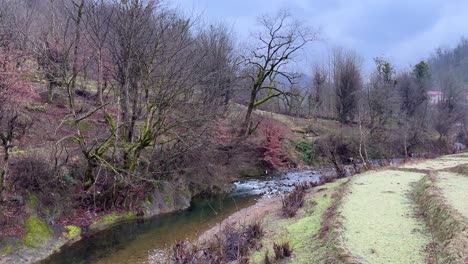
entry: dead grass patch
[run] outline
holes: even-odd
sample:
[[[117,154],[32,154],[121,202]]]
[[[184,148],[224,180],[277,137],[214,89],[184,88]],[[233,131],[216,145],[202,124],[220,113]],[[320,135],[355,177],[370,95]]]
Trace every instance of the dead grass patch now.
[[[283,198],[282,199],[282,205],[281,212],[284,217],[290,218],[295,216],[300,208],[303,207],[306,193],[306,188],[305,188],[301,186],[296,186],[288,195]]]
[[[178,242],[172,249],[171,260],[168,262],[175,264],[191,264],[214,263],[230,263],[234,261],[237,263],[248,263],[248,257],[251,250],[256,249],[258,242],[263,235],[263,228],[261,223],[258,222],[238,228],[227,226],[216,238],[202,246],[194,245],[185,241]]]
[[[440,191],[435,185],[435,175],[429,174],[417,183],[414,192],[413,198],[418,206],[419,214],[425,221],[432,235],[433,241],[425,250],[429,251],[428,263],[468,263],[468,232],[467,228],[468,222],[446,203]]]
[[[275,259],[277,260],[281,260],[290,257],[292,254],[292,249],[290,246],[289,242],[285,242],[283,243],[275,243],[273,244],[273,248],[275,255]]]
[[[342,217],[338,210],[342,202],[343,198],[347,193],[350,180],[348,180],[336,189],[332,196],[332,204],[327,209],[322,218],[321,228],[319,234],[319,238],[323,241],[323,245],[326,249],[326,259],[325,263],[335,264],[336,263],[359,263],[345,246],[342,238],[343,226]]]
[[[468,165],[460,165],[450,169],[449,171],[452,172],[466,176],[468,176]]]

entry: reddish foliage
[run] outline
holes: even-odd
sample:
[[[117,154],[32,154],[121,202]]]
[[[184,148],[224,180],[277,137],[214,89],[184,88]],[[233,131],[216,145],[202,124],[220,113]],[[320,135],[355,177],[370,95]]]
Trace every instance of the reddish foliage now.
[[[24,210],[23,206],[15,204],[11,203],[5,205],[8,206],[3,210],[3,215],[0,214],[0,236],[25,236],[25,231],[24,227],[20,225],[18,221],[24,214]]]
[[[20,68],[16,65],[17,58],[21,57],[18,51],[7,49],[0,49],[0,100],[5,104],[5,100],[9,103],[18,103],[35,99],[39,98],[38,94],[25,82],[19,77],[22,73]]]
[[[277,170],[288,166],[289,163],[283,150],[283,144],[282,139],[284,136],[284,129],[278,124],[270,120],[262,122],[261,131],[265,138],[262,144],[262,148],[264,149],[264,153],[262,159],[263,162],[271,169]]]
[[[26,232],[25,231],[24,227],[16,223],[8,226],[3,229],[3,227],[1,232],[0,230],[0,235],[5,236],[16,236],[20,237],[24,236]]]
[[[229,121],[225,119],[215,123],[214,127],[215,126],[213,134],[213,143],[214,143],[218,145],[225,146],[229,144],[232,140],[233,133],[232,132],[232,127],[230,127]]]

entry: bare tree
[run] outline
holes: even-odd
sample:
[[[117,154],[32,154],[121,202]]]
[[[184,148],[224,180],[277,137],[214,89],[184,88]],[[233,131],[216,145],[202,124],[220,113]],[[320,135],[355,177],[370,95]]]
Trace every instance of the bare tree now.
[[[401,73],[396,79],[396,88],[399,95],[400,107],[398,123],[403,139],[405,157],[408,158],[410,154],[410,150],[419,143],[424,141],[424,135],[427,130],[427,113],[428,108],[427,87],[429,79],[429,69],[424,66],[420,67],[417,71],[418,66],[415,66],[415,70],[412,73],[406,72]]]
[[[75,113],[74,99],[76,82],[79,72],[79,68],[78,61],[81,54],[80,47],[82,20],[84,9],[84,0],[77,2],[74,0],[61,1],[49,0],[46,7],[47,12],[42,13],[42,17],[37,18],[38,23],[44,23],[40,31],[40,37],[29,39],[33,46],[32,49],[36,56],[39,64],[43,70],[48,84],[48,101],[52,102],[54,96],[55,88],[59,86],[65,87],[68,95],[68,105],[70,112]]]
[[[8,173],[10,154],[11,149],[15,146],[14,141],[20,140],[26,133],[28,128],[32,125],[32,121],[25,115],[20,112],[12,106],[6,107],[9,105],[2,104],[0,111],[0,145],[3,149],[3,166],[0,171],[0,193],[1,195],[5,187],[5,183]]]
[[[338,118],[341,123],[348,123],[353,121],[357,110],[359,96],[359,92],[362,88],[362,80],[357,58],[354,54],[345,52],[338,49],[334,51],[333,68],[333,80],[336,96],[336,109],[338,114]]]
[[[328,78],[328,72],[322,66],[316,65],[313,70],[312,79],[311,90],[308,97],[308,104],[309,110],[308,108],[309,115],[316,114],[322,105],[324,98],[324,94]]]
[[[393,67],[390,62],[389,62],[383,58],[375,58],[376,68],[375,72],[371,75],[370,85],[368,95],[368,101],[370,113],[370,125],[371,133],[381,129],[385,129],[385,127],[392,119],[397,117],[398,112],[399,114],[400,101],[398,97],[398,93],[396,87],[395,73]]]
[[[195,42],[197,49],[203,56],[199,64],[196,68],[198,78],[199,86],[201,90],[204,102],[208,105],[226,105],[231,98],[236,80],[237,68],[237,59],[234,53],[234,45],[233,40],[226,26],[221,25],[212,25],[207,29],[200,33]]]
[[[250,97],[248,102],[247,111],[241,129],[241,135],[245,136],[250,134],[253,130],[251,119],[252,113],[254,109],[273,98],[278,97],[288,98],[295,95],[292,92],[283,90],[278,83],[284,82],[293,84],[298,76],[293,72],[288,71],[287,65],[292,63],[297,53],[308,43],[317,39],[317,34],[312,32],[306,27],[291,17],[288,13],[284,11],[275,16],[263,16],[259,18],[259,24],[265,30],[258,33],[255,46],[245,58],[245,67],[249,69],[247,77],[250,83],[249,85]],[[259,99],[263,92],[267,93]]]
[[[85,0],[81,0],[75,1],[76,0],[71,0],[71,10],[69,16],[74,23],[73,49],[72,56],[72,60],[71,62],[72,66],[71,79],[67,89],[69,98],[69,104],[72,112],[75,113],[75,107],[74,98],[76,87],[76,80],[78,76],[79,72],[79,67],[78,62],[80,50],[80,43],[82,35],[83,14],[85,10]]]
[[[465,103],[464,92],[460,83],[452,73],[449,70],[445,75],[441,75],[438,82],[442,92],[442,99],[434,107],[432,116],[434,128],[439,134],[439,140],[448,139],[450,131],[454,129],[456,124],[462,121],[465,114],[466,107]]]
[[[156,6],[154,2],[146,4],[142,1],[138,0],[133,0],[129,1],[115,1],[114,5],[116,9],[112,24],[112,33],[109,40],[111,44],[111,53],[116,70],[114,77],[119,85],[119,91],[118,98],[120,105],[122,117],[123,129],[121,134],[128,142],[133,142],[134,136],[135,123],[138,115],[138,98],[143,91],[142,83],[138,81],[145,73],[143,69],[145,62],[148,62],[146,51],[150,49],[158,50],[157,43],[155,44],[151,41],[154,36],[154,28],[152,28],[152,15]]]
[[[87,34],[85,35],[88,39],[88,43],[92,43],[97,58],[96,65],[97,77],[96,75],[97,83],[97,95],[100,103],[104,104],[103,95],[105,87],[103,78],[105,73],[109,71],[106,67],[106,61],[110,60],[109,56],[108,41],[111,26],[111,22],[113,19],[114,9],[103,0],[93,0],[87,5],[85,14],[86,20],[86,25],[85,23]]]

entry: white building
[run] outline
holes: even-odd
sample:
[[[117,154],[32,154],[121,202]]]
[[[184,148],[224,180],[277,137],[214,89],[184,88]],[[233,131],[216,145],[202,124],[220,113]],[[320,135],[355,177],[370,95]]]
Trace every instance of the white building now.
[[[443,93],[440,91],[427,91],[428,95],[430,104],[435,104],[439,103],[442,99],[442,97]]]
[[[434,90],[433,91],[429,91],[427,92],[429,99],[429,103],[432,104],[437,104],[442,101],[443,92]],[[468,102],[468,92],[466,92],[462,94],[465,99],[467,104]]]

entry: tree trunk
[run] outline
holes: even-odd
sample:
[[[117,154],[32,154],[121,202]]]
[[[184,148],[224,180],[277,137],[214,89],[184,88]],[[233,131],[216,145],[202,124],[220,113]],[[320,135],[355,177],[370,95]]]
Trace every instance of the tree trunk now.
[[[100,49],[99,52],[97,66],[97,88],[98,98],[101,105],[103,105],[103,97],[102,78],[102,52]]]
[[[405,131],[404,134],[404,141],[403,139],[404,143],[403,141],[404,145],[405,159],[406,161],[409,157],[408,153],[407,140],[407,131]]]
[[[85,185],[84,183],[85,190],[89,189],[94,183],[95,182],[94,169],[96,166],[95,161],[91,158],[87,158],[87,166],[84,175]]]
[[[47,101],[48,103],[52,103],[54,95],[54,84],[53,82],[49,82],[48,89]]]
[[[242,125],[241,132],[241,136],[248,136],[251,132],[251,116],[254,108],[254,104],[253,101],[251,101],[248,106],[244,121]]]
[[[76,26],[74,45],[73,57],[72,74],[72,78],[71,83],[68,90],[70,108],[71,108],[72,113],[74,113],[74,95],[76,88],[76,79],[78,75],[78,53],[80,42],[81,37],[81,33],[80,26],[83,14],[84,4],[84,0],[81,0],[80,4],[78,6],[76,22],[75,26]]]
[[[4,183],[4,178],[5,172],[3,169],[0,173],[0,201],[3,201],[3,197]]]
[[[6,184],[6,179],[8,171],[9,152],[9,147],[7,147],[9,145],[6,145],[6,147],[4,145],[4,155],[3,159],[4,163],[3,167],[0,172],[0,201],[4,200],[3,192],[5,188]],[[8,144],[9,144],[7,140],[6,144]]]

